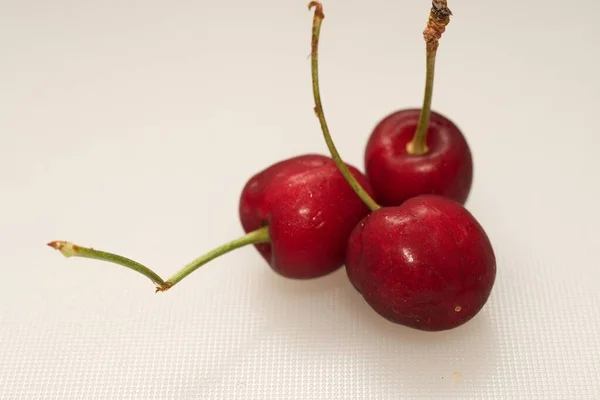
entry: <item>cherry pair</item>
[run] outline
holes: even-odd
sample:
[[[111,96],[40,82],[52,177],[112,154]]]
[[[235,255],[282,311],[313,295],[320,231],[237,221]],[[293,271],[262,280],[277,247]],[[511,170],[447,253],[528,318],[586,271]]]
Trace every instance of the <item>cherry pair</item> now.
[[[370,306],[383,317],[393,322],[421,330],[438,331],[457,327],[472,319],[483,307],[488,299],[495,281],[496,269],[495,255],[491,244],[483,228],[467,209],[460,204],[465,202],[471,185],[472,164],[470,151],[463,136],[455,125],[440,115],[430,112],[433,83],[433,72],[438,42],[451,14],[445,0],[433,2],[424,36],[427,44],[427,75],[424,105],[421,111],[415,110],[400,111],[386,118],[377,126],[368,143],[366,153],[367,175],[377,198],[385,207],[378,205],[347,170],[330,136],[320,98],[318,78],[318,49],[321,24],[324,17],[321,4],[314,1],[315,15],[313,20],[312,69],[315,110],[320,121],[324,137],[333,158],[346,179],[372,211],[353,230],[349,239],[345,263],[348,277]]]
[[[240,198],[239,215],[246,235],[222,246],[193,261],[166,281],[145,266],[121,256],[78,246],[63,241],[49,243],[65,255],[94,258],[124,265],[149,277],[157,285],[157,291],[165,291],[207,262],[236,248],[253,244],[274,270],[286,277],[304,279],[326,275],[345,264],[349,279],[375,311],[391,321],[423,330],[445,330],[461,325],[478,313],[489,297],[495,276],[494,253],[483,228],[460,203],[465,201],[471,186],[472,172],[471,154],[465,140],[456,126],[438,114],[430,112],[434,62],[438,40],[451,14],[444,2],[434,2],[425,36],[427,43],[427,81],[423,110],[408,110],[393,114],[379,124],[368,142],[365,158],[368,179],[355,168],[342,162],[330,136],[320,98],[318,78],[318,47],[323,11],[320,3],[311,1],[309,8],[314,8],[312,51],[312,72],[315,107],[332,158],[319,155],[298,156],[275,164],[252,177],[247,183]],[[382,208],[374,201],[373,196],[386,207]]]

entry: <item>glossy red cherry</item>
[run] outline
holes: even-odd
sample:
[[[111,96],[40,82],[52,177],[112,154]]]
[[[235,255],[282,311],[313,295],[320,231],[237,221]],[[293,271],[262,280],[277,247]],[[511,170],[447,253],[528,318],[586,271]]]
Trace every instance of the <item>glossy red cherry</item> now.
[[[447,118],[436,112],[431,112],[426,138],[428,150],[425,154],[418,155],[409,153],[406,148],[416,131],[421,109],[407,109],[393,113],[382,120],[373,131],[367,143],[365,154],[365,163],[366,173],[379,203],[385,206],[399,205],[408,199],[423,194],[435,194],[447,197],[462,204],[466,202],[471,188],[473,176],[473,164],[471,151],[465,138],[457,126]]]
[[[290,278],[314,278],[329,273],[343,266],[348,237],[358,222],[369,213],[369,209],[353,191],[339,171],[331,158],[320,155],[303,155],[277,163],[252,177],[245,186],[240,197],[239,214],[245,232],[255,231],[262,226],[269,226],[270,243],[254,244],[260,253],[276,272]],[[357,180],[371,192],[369,185],[363,174],[353,167],[348,167]]]
[[[373,212],[357,225],[350,236],[346,260],[346,270],[349,278],[370,306],[379,314],[392,322],[425,331],[439,331],[455,328],[470,320],[480,311],[487,301],[494,285],[496,273],[496,263],[494,251],[487,235],[482,227],[469,211],[459,204],[449,199],[434,195],[422,195],[405,201],[401,206],[381,208]]]
[[[449,21],[452,14],[445,0],[436,0],[432,4],[427,25],[423,33],[426,45],[426,81],[422,109],[408,109],[393,113],[382,120],[374,129],[368,141],[364,156],[365,160],[366,172],[378,200],[384,206],[400,205],[409,198],[423,194],[436,194],[450,198],[462,204],[466,202],[471,188],[473,176],[473,163],[470,149],[463,135],[455,124],[444,116],[431,110],[436,56],[440,39]]]

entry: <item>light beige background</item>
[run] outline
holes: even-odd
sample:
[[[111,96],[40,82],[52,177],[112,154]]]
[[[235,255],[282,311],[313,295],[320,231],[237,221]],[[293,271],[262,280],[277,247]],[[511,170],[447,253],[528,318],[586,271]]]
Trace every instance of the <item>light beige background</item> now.
[[[64,239],[132,256],[168,275],[199,254],[242,233],[236,214],[238,195],[248,176],[280,159],[302,153],[327,151],[312,109],[309,50],[312,16],[305,1],[260,0],[180,1],[57,1],[0,0],[0,399],[200,399],[281,400],[354,399],[459,399],[596,400],[600,398],[600,221],[599,92],[598,1],[452,1],[454,16],[440,47],[433,108],[449,116],[462,128],[472,147],[476,166],[474,188],[467,206],[486,228],[498,254],[498,280],[489,304],[475,320],[457,330],[427,335],[390,324],[375,315],[349,285],[343,271],[312,282],[289,281],[274,275],[252,248],[239,250],[198,271],[171,292],[156,296],[149,281],[125,269],[89,260],[65,259],[44,245],[52,239]],[[420,106],[424,76],[424,49],[421,35],[430,5],[429,1],[328,0],[322,34],[321,79],[325,109],[338,148],[346,160],[362,168],[362,152],[371,128],[393,109]]]

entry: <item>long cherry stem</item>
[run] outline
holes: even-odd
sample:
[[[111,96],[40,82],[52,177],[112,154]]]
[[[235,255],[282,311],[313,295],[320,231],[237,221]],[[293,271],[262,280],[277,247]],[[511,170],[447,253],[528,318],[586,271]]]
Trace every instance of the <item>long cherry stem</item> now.
[[[409,154],[418,155],[426,154],[429,150],[426,142],[430,119],[434,80],[435,62],[439,40],[444,32],[446,27],[450,21],[450,17],[452,13],[448,7],[446,0],[433,0],[428,22],[423,34],[426,44],[426,80],[423,103],[415,134],[412,140],[407,144],[406,149]]]
[[[332,157],[337,167],[343,176],[352,188],[365,204],[372,210],[376,210],[380,207],[368,193],[360,184],[343,161],[338,152],[331,137],[323,109],[320,92],[318,73],[318,48],[322,21],[324,18],[323,8],[321,3],[316,1],[309,2],[309,10],[315,9],[313,21],[312,38],[311,61],[312,83],[315,106],[314,110],[319,120],[325,141]]]
[[[171,277],[166,282],[157,274],[149,268],[136,261],[130,259],[116,254],[76,245],[72,243],[64,241],[55,241],[48,243],[49,246],[59,251],[66,257],[79,257],[93,259],[107,262],[123,266],[131,269],[147,277],[155,284],[157,292],[162,292],[167,290],[203,265],[218,257],[241,247],[251,244],[265,243],[270,241],[270,237],[268,227],[266,226],[248,233],[241,237],[216,248],[189,263]]]

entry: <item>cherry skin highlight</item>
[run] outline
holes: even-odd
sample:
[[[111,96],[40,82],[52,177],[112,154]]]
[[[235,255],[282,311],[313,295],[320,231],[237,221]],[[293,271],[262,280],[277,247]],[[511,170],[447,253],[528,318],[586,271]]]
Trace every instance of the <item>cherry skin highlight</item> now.
[[[256,174],[247,182],[240,197],[239,214],[243,228],[247,233],[266,225],[270,228],[270,243],[254,244],[258,251],[276,272],[286,277],[300,279],[315,278],[335,271],[344,264],[346,248],[350,234],[354,228],[369,212],[368,208],[353,191],[337,168],[333,160],[326,156],[310,154],[292,158],[279,162]],[[352,173],[367,190],[371,190],[366,177],[354,167],[347,165]]]
[[[401,206],[380,208],[363,219],[352,232],[347,249],[346,270],[349,278],[370,306],[380,315],[392,322],[424,331],[440,331],[454,328],[467,322],[479,312],[487,301],[495,281],[496,263],[494,251],[485,231],[469,211],[458,203],[444,197],[435,195],[421,195],[407,200]]]
[[[413,137],[418,123],[420,109],[408,109],[393,113],[382,120],[374,129],[368,141],[365,152],[365,162],[366,174],[371,184],[378,202],[383,206],[396,206],[413,197],[424,194],[434,194],[444,196],[463,204],[466,202],[472,185],[473,173],[472,155],[466,139],[456,125],[447,118],[436,112],[431,112],[427,136],[428,153],[420,155],[409,154],[406,147]]]

